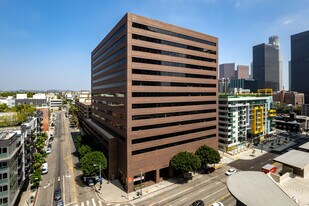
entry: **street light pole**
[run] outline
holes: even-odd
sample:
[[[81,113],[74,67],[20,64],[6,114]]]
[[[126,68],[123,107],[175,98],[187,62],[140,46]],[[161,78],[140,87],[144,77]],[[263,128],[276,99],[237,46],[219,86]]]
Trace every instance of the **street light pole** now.
[[[99,164],[100,174],[100,186],[99,190],[101,190],[102,185],[102,181],[101,177],[102,179],[101,172],[101,164]]]

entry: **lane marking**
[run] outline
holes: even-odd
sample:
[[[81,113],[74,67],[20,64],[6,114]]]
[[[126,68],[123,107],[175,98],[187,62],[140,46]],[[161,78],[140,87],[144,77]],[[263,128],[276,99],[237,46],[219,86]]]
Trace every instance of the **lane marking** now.
[[[213,179],[217,178],[219,176],[217,175],[207,180],[196,185],[194,186],[198,186],[207,182],[211,181]]]
[[[227,194],[221,197],[214,202],[218,202],[221,201],[231,194],[227,193]],[[211,204],[207,205],[209,206],[213,205]],[[231,197],[232,197],[232,196],[231,195]]]
[[[81,206],[84,206],[84,202],[81,202]]]
[[[250,169],[253,169],[254,167],[255,166],[251,166]]]
[[[63,174],[63,203],[65,206],[65,180],[64,182],[65,179]]]
[[[53,188],[51,194],[51,206],[53,206],[53,194],[55,186],[54,182],[55,184],[55,179],[53,179]]]
[[[92,198],[92,202],[94,206],[96,206],[96,204],[94,198]]]
[[[199,193],[205,191],[207,189],[205,188],[201,190],[200,189]]]
[[[111,203],[108,203],[107,206],[111,205]]]
[[[99,201],[99,206],[102,206],[102,203],[99,199],[98,203]]]
[[[187,199],[187,197],[184,198],[179,201],[183,201]]]
[[[215,185],[217,185],[221,183],[222,182],[216,182]]]
[[[168,197],[161,200],[156,203],[150,205],[148,206],[152,206],[159,203],[169,199],[180,194],[185,192],[194,188],[195,187],[189,187],[191,188],[187,188],[187,189],[173,195]]]
[[[206,199],[212,196],[217,193],[218,193],[223,190],[227,188],[225,187],[222,188],[211,194],[203,198],[202,200]]]
[[[90,205],[88,204],[90,204],[88,200],[87,199],[86,204],[88,206]]]
[[[120,206],[120,204],[116,204],[115,206]]]
[[[61,180],[60,175],[57,180],[60,181]]]

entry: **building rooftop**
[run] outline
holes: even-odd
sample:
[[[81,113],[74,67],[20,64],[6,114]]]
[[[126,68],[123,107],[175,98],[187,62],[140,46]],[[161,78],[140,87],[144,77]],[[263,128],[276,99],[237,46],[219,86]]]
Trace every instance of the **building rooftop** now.
[[[10,132],[4,131],[6,132],[0,132],[0,140],[8,140],[14,136],[15,134],[16,136],[16,132]]]
[[[86,121],[101,133],[106,137],[109,139],[111,139],[115,138],[115,137],[101,127],[95,123],[90,119],[86,119]]]
[[[245,205],[256,206],[266,205],[279,206],[285,205],[294,206],[298,205],[284,192],[271,180],[269,176],[268,176],[262,172],[252,171],[240,171],[230,176],[227,181],[227,187],[230,192],[237,200],[241,202]]]
[[[299,146],[299,148],[307,150],[309,150],[309,142],[308,142],[304,144]]]
[[[297,150],[292,150],[274,159],[274,161],[280,162],[280,163],[288,165],[302,169],[306,166],[309,165],[309,153]]]

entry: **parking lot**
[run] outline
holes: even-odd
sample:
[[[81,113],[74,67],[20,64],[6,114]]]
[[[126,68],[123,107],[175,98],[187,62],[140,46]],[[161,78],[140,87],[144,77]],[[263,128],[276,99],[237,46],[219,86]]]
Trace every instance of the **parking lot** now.
[[[295,134],[287,132],[278,132],[267,138],[265,138],[263,142],[259,144],[254,146],[257,150],[258,149],[265,151],[270,152],[270,151],[274,153],[281,154],[293,149],[297,148],[300,145],[305,143],[309,141],[309,136],[306,134]]]

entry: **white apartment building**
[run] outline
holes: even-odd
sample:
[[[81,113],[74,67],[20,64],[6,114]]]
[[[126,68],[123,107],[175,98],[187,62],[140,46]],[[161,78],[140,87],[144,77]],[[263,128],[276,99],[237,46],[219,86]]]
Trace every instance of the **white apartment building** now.
[[[264,138],[264,135],[269,133],[273,128],[270,121],[273,116],[274,110],[271,109],[271,105],[273,101],[271,96],[260,96],[251,94],[251,96],[240,95],[236,96],[223,95],[219,95],[219,139],[218,137],[219,145],[219,149],[225,151],[230,151],[234,150],[250,141],[261,140]]]

